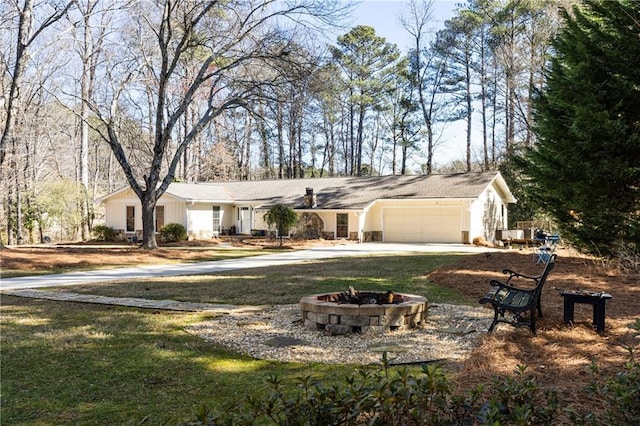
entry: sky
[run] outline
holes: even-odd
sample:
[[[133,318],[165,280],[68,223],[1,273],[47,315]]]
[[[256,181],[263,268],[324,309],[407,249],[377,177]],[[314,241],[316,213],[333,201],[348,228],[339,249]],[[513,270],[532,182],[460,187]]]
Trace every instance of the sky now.
[[[410,40],[406,32],[399,22],[399,17],[403,7],[407,5],[407,0],[364,0],[357,5],[354,11],[354,22],[353,26],[360,25],[368,25],[374,27],[377,35],[384,37],[390,42],[395,43],[402,51],[406,51],[409,44]],[[444,26],[445,21],[453,16],[458,4],[464,3],[464,0],[433,0],[433,28],[435,32]]]
[[[402,52],[407,51],[411,41],[409,36],[399,22],[399,17],[402,9],[406,4],[408,0],[363,0],[354,8],[352,27],[359,25],[367,25],[372,27],[376,30],[376,34],[385,38],[399,47]],[[436,147],[434,158],[435,165],[445,165],[455,160],[465,160],[466,144],[466,135],[465,131],[466,125],[462,122],[450,124],[443,132],[441,144]],[[433,0],[433,32],[443,28],[445,21],[454,15],[458,5],[465,2],[461,0]],[[411,168],[416,169],[417,164]]]

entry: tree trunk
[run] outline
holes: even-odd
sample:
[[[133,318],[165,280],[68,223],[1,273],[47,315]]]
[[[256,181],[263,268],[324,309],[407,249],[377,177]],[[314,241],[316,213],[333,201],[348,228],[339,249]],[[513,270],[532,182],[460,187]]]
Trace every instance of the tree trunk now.
[[[15,125],[15,111],[20,91],[23,75],[28,57],[28,50],[33,18],[32,14],[33,10],[33,0],[26,0],[24,4],[23,9],[20,13],[18,34],[16,44],[16,55],[12,78],[11,78],[9,95],[7,101],[5,120],[5,127],[2,133],[0,141],[0,166],[4,163],[6,151],[6,146],[13,136],[13,129]]]
[[[84,241],[89,238],[89,211],[88,206],[89,194],[88,190],[89,186],[89,128],[88,124],[89,114],[88,101],[90,94],[89,81],[89,60],[90,52],[88,52],[89,47],[88,34],[88,17],[85,17],[84,42],[84,54],[82,58],[83,68],[81,79],[81,92],[80,113],[81,117],[80,124],[80,182],[82,195],[81,210],[81,239]]]
[[[366,111],[365,105],[361,103],[359,106],[358,122],[357,137],[356,160],[356,172],[357,176],[362,176],[362,151],[363,141],[364,123],[364,119]]]
[[[473,110],[472,108],[471,77],[471,73],[470,64],[471,58],[467,55],[465,62],[465,88],[467,116],[466,125],[467,123],[466,136],[466,171],[471,173],[471,150],[472,114]]]
[[[7,222],[7,245],[11,246],[15,244],[15,224],[13,219],[12,221],[13,214],[14,198],[13,189],[13,185],[7,185],[7,195],[5,203],[6,203],[5,207],[6,217],[10,219]],[[8,181],[10,178],[10,176],[6,176]],[[15,171],[15,167],[11,169]]]
[[[428,141],[427,151],[426,174],[431,174],[433,167],[433,150],[434,146],[433,127],[431,121],[425,118],[426,119],[427,131],[427,143]]]
[[[151,191],[147,189],[144,194],[144,196],[141,201],[142,203],[142,214],[143,236],[143,243],[142,248],[151,250],[158,247],[155,235],[155,210],[156,204],[155,195],[155,191]]]
[[[278,155],[278,178],[281,179],[285,178],[284,173],[285,156],[284,145],[284,139],[283,135],[284,129],[283,117],[282,104],[278,102],[276,108],[276,125],[277,133]]]

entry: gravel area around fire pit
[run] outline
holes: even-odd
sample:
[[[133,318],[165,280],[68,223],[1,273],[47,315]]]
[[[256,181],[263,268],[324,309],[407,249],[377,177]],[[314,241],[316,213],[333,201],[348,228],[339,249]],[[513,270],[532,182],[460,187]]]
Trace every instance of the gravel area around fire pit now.
[[[488,329],[494,312],[486,308],[444,304],[429,305],[426,324],[422,328],[390,331],[380,335],[355,334],[332,336],[326,332],[307,329],[301,324],[301,314],[298,305],[278,305],[256,310],[237,310],[189,327],[187,331],[213,343],[255,358],[288,362],[314,362],[325,363],[366,364],[379,363],[382,357],[381,351],[391,349],[389,356],[393,363],[415,363],[439,360],[458,361],[465,358],[477,342],[477,337]]]

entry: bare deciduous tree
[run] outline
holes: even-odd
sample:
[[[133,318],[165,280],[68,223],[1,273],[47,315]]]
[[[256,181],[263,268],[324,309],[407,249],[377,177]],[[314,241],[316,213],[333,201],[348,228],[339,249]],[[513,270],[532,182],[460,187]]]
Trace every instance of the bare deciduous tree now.
[[[318,19],[327,24],[338,6],[331,1],[252,1],[166,0],[162,2],[141,1],[118,12],[124,22],[120,40],[106,54],[105,68],[107,75],[101,88],[103,101],[93,103],[92,108],[104,127],[95,127],[113,151],[132,189],[142,203],[143,247],[149,249],[157,247],[154,225],[155,204],[174,178],[177,167],[186,149],[216,117],[225,111],[247,105],[258,92],[262,84],[279,84],[278,65],[287,59],[286,50],[304,20]],[[128,148],[123,136],[133,123],[138,127],[149,144],[141,162],[137,165],[132,161],[135,152],[141,148],[140,141],[134,141]],[[187,113],[195,98],[204,94],[206,102],[201,104],[191,129],[181,136],[176,130],[178,123]],[[185,73],[184,60],[187,56],[199,58],[197,73]],[[146,102],[150,95],[152,102]]]
[[[418,100],[426,130],[427,142],[425,173],[430,174],[433,170],[434,149],[436,144],[436,139],[434,126],[438,120],[437,115],[440,109],[438,103],[441,93],[440,89],[444,77],[445,67],[445,62],[442,57],[432,50],[428,44],[428,39],[433,11],[433,0],[412,0],[408,3],[406,12],[401,18],[401,24],[411,37],[413,44],[410,54],[412,55],[412,75],[411,79],[417,90]]]
[[[4,163],[7,145],[12,135],[13,128],[15,124],[16,107],[18,102],[23,76],[29,57],[29,49],[40,34],[61,19],[70,9],[74,2],[70,1],[59,4],[57,2],[41,5],[46,14],[35,22],[34,0],[24,0],[21,6],[17,1],[15,4],[16,10],[14,11],[18,20],[15,48],[13,52],[12,65],[7,67],[6,71],[10,71],[9,95],[5,100],[5,124],[0,136],[0,166]]]

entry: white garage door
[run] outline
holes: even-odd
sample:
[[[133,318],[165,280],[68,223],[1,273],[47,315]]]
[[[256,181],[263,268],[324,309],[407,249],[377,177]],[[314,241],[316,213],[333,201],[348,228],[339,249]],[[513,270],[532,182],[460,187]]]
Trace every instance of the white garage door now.
[[[445,243],[461,243],[461,207],[429,207],[427,208],[385,208],[383,212],[383,228],[384,242],[422,242]]]

